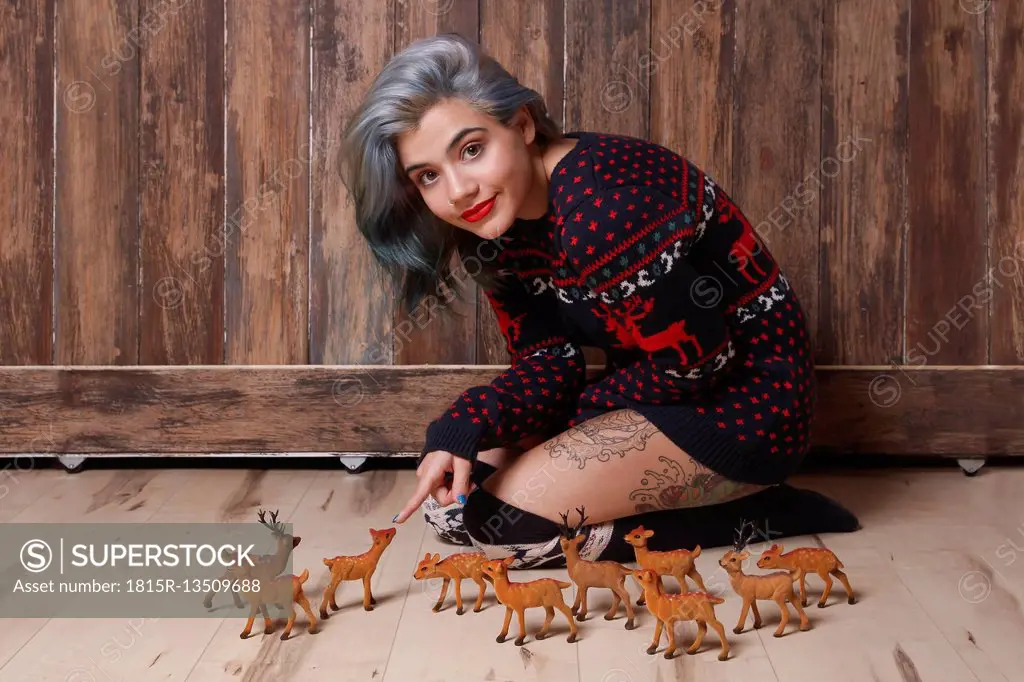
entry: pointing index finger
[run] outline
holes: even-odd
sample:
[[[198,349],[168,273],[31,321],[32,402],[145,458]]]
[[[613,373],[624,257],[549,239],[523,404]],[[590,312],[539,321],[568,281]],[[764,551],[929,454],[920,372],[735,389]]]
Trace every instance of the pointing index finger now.
[[[431,479],[425,476],[420,479],[415,491],[405,506],[393,519],[393,523],[404,523],[414,511],[420,507],[429,494],[431,483]]]

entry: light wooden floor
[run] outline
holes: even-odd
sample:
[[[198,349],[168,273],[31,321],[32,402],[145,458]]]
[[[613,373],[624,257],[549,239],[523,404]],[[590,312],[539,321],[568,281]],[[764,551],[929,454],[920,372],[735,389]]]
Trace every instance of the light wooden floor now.
[[[551,637],[538,642],[531,636],[543,619],[543,610],[528,611],[526,646],[494,642],[505,613],[489,591],[482,613],[431,612],[439,585],[410,579],[416,563],[427,551],[450,552],[417,517],[401,527],[374,577],[375,611],[363,612],[359,584],[344,583],[337,596],[341,607],[316,635],[307,635],[301,615],[289,642],[259,635],[243,641],[238,636],[246,620],[237,612],[225,619],[49,619],[4,619],[0,639],[0,680],[78,682],[174,680],[377,680],[385,682],[517,680],[628,682],[680,680],[940,682],[1024,680],[1024,500],[1024,468],[987,468],[971,479],[956,470],[896,470],[801,476],[793,482],[827,492],[857,511],[865,528],[856,534],[822,538],[840,556],[860,600],[851,607],[837,581],[826,609],[808,608],[813,630],[771,637],[779,616],[773,604],[763,604],[764,628],[733,635],[741,600],[729,592],[717,611],[732,645],[732,659],[720,663],[717,639],[710,632],[699,654],[666,659],[644,653],[653,633],[653,618],[641,606],[636,631],[623,630],[623,616],[609,623],[599,616],[610,601],[607,593],[590,591],[591,612],[599,615],[580,624],[580,642],[566,644],[566,623],[555,620]],[[311,569],[307,592],[316,606],[328,578],[322,557],[363,551],[369,544],[367,527],[386,528],[415,483],[413,471],[380,470],[355,475],[339,470],[99,470],[70,475],[54,470],[19,472],[0,489],[0,522],[181,522],[252,521],[258,506],[277,508],[303,539],[295,554],[296,571]],[[717,561],[725,549],[706,550],[697,563],[710,590],[728,587]],[[513,572],[515,580],[564,573],[554,570]],[[690,623],[676,627],[684,646],[691,641],[696,628]],[[821,582],[808,579],[812,600],[820,594]],[[812,537],[786,540],[785,545],[813,544]],[[465,595],[474,600],[477,588],[466,581]],[[635,598],[638,587],[626,582]]]

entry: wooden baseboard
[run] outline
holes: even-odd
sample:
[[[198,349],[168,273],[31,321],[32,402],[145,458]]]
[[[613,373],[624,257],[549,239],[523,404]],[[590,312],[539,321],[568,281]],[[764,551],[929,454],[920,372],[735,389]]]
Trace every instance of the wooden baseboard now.
[[[504,366],[250,366],[0,367],[0,454],[119,454],[188,455],[232,453],[418,453],[425,426],[466,387],[488,383]],[[814,442],[816,453],[971,456],[1024,455],[1024,366],[946,367],[828,367],[818,367],[820,395]]]

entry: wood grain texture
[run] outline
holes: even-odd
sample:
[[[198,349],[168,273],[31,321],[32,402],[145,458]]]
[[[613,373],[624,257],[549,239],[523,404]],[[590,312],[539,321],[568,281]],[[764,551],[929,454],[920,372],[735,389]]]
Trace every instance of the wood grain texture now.
[[[339,150],[342,132],[373,78],[392,55],[395,29],[395,1],[362,3],[345,0],[318,0],[314,3],[312,121],[311,238],[310,363],[315,364],[359,363],[368,364],[389,364],[393,363],[391,335],[394,298],[354,222],[354,207],[340,176]]]
[[[780,616],[773,604],[762,604],[763,629],[732,633],[742,602],[730,589],[725,571],[716,563],[730,547],[704,547],[697,563],[709,591],[726,599],[715,611],[725,625],[733,656],[725,663],[717,662],[716,637],[706,637],[697,655],[664,660],[665,637],[657,656],[643,653],[654,631],[653,618],[639,608],[636,631],[624,631],[621,605],[617,620],[586,619],[576,645],[565,645],[566,626],[553,623],[554,638],[521,646],[493,642],[505,615],[488,586],[481,613],[456,616],[451,586],[440,614],[430,610],[441,590],[441,579],[414,580],[411,570],[426,552],[445,555],[474,549],[444,544],[417,514],[400,527],[371,582],[378,603],[373,613],[359,613],[360,583],[344,583],[338,594],[340,610],[315,637],[304,635],[302,613],[288,642],[269,637],[237,638],[245,616],[218,595],[209,619],[52,619],[38,637],[31,637],[45,621],[7,618],[8,633],[0,641],[0,680],[168,680],[191,682],[226,679],[316,682],[357,680],[379,682],[444,681],[666,682],[672,680],[821,682],[825,680],[912,682],[1016,681],[1024,659],[1019,643],[1024,632],[1019,604],[1024,597],[1024,561],[1020,561],[1023,468],[988,468],[967,482],[956,467],[917,470],[841,471],[796,475],[792,485],[822,492],[850,509],[865,526],[857,532],[781,539],[788,549],[826,544],[842,559],[859,602],[850,608],[837,581],[824,609],[809,608],[812,631],[776,639],[770,635]],[[307,594],[316,601],[326,581],[326,571],[313,569],[328,554],[366,549],[369,527],[391,527],[391,516],[416,486],[414,471],[371,470],[354,477],[329,465],[301,471],[282,466],[259,472],[194,467],[159,472],[140,493],[134,486],[106,497],[108,505],[97,509],[94,504],[122,484],[110,470],[88,469],[74,476],[43,468],[24,473],[20,480],[35,501],[17,523],[169,523],[252,522],[259,507],[274,509],[302,535],[292,563],[297,572],[308,566]],[[564,569],[517,570],[512,579],[568,578]],[[598,616],[611,602],[608,590],[589,590],[588,603]],[[818,600],[825,585],[813,576],[807,578],[808,600]],[[535,632],[543,618],[543,609],[526,611],[528,633]],[[676,627],[682,645],[690,644],[696,628],[691,623]],[[422,655],[447,650],[455,640],[463,644],[458,656]],[[464,581],[463,597],[473,604],[477,586]],[[625,587],[636,598],[636,583],[628,578]],[[752,554],[768,546],[756,540]],[[132,471],[128,486],[142,478]]]
[[[820,194],[829,154],[820,148],[821,88],[821,37],[823,0],[810,0],[794,4],[778,0],[737,3],[736,32],[736,104],[734,143],[734,168],[732,197],[744,211],[793,286],[802,304],[812,335],[817,335],[818,297],[818,261]]]
[[[488,52],[524,85],[538,92],[545,101],[549,114],[555,122],[561,122],[563,118],[563,88],[564,0],[557,0],[541,3],[512,3],[501,0],[480,0],[481,42]],[[505,341],[492,308],[483,293],[477,291],[477,345],[475,363],[480,364],[500,364],[510,361]]]
[[[0,412],[1,452],[72,453],[150,453],[195,454],[223,452],[318,453],[326,452],[419,453],[426,424],[466,388],[488,382],[502,366],[454,366],[374,367],[352,366],[198,367],[73,368],[17,367],[0,369],[0,400],[12,408]],[[930,367],[899,369],[881,366],[853,368],[819,367],[820,399],[813,445],[822,453],[870,453],[962,455],[1020,455],[1024,450],[1024,365],[996,368]],[[587,376],[596,377],[603,367],[590,365]]]
[[[1019,366],[988,368],[957,366],[902,368],[889,366],[885,368],[819,368],[817,375],[820,385],[821,401],[813,439],[815,446],[828,452],[851,453],[933,454],[951,456],[997,454],[1020,455],[1024,449],[1024,374]]]
[[[57,99],[55,212],[57,301],[55,363],[62,364],[128,365],[137,363],[139,340],[138,244],[138,204],[139,54],[138,3],[134,0],[111,0],[101,3],[57,3],[56,12]]]
[[[140,364],[220,364],[224,355],[223,332],[224,254],[221,242],[224,230],[223,137],[224,0],[193,0],[170,11],[162,0],[143,0],[140,9],[144,26],[149,19],[154,29],[147,34],[146,50],[141,59],[140,212],[141,263],[140,322]]]
[[[309,52],[309,0],[227,0],[227,37],[226,78],[227,99],[226,184],[226,297],[227,341],[225,362],[229,364],[266,363],[304,363],[308,361],[308,330]]]
[[[655,682],[655,676],[624,677],[606,667],[596,676],[582,676],[585,653],[581,645],[595,639],[597,623],[606,624],[601,618],[589,618],[578,625],[580,633],[576,644],[565,643],[570,628],[562,615],[556,611],[549,638],[537,641],[534,636],[546,617],[544,608],[525,609],[524,617],[527,636],[522,648],[511,643],[519,633],[517,619],[510,624],[510,638],[501,644],[494,642],[504,620],[505,608],[496,598],[492,584],[488,583],[479,613],[472,612],[479,589],[471,580],[463,580],[461,590],[465,612],[459,617],[454,596],[454,583],[450,584],[441,611],[432,610],[442,590],[443,578],[416,579],[410,581],[401,620],[394,629],[394,644],[386,672],[379,682],[405,682],[411,680],[435,680],[446,682],[470,680],[512,682],[626,682],[630,680]],[[474,547],[454,546],[442,540],[430,525],[426,524],[421,546],[412,567],[428,553],[444,556],[475,551]],[[452,667],[442,673],[436,658],[408,652],[435,651],[446,647],[445,641],[480,642],[464,649],[456,656],[445,657]],[[564,569],[538,568],[510,570],[508,578],[516,583],[541,578],[569,579]],[[638,647],[622,635],[622,621],[614,621],[619,630],[618,640],[630,653]],[[571,606],[577,589],[573,587],[563,590],[563,599]],[[591,589],[588,594],[588,605],[598,601],[603,590]],[[409,477],[412,472],[400,472],[399,480]],[[510,513],[512,523],[519,518]],[[495,518],[491,525],[502,523]]]
[[[306,615],[300,612],[288,642],[280,643],[267,636],[262,643],[242,640],[237,635],[245,621],[234,617],[219,629],[208,644],[194,649],[198,660],[185,682],[224,679],[226,670],[241,680],[276,682],[353,681],[360,680],[383,682],[392,652],[412,653],[411,647],[395,646],[395,634],[401,617],[415,606],[410,596],[414,583],[410,575],[419,558],[426,524],[421,514],[396,528],[395,538],[381,557],[370,583],[376,603],[370,613],[363,612],[361,581],[343,581],[334,595],[340,610],[332,612],[315,636],[308,635]],[[415,478],[401,471],[368,471],[355,477],[342,471],[301,472],[317,474],[294,508],[284,516],[302,538],[292,555],[293,575],[308,568],[310,575],[303,589],[316,613],[331,576],[322,559],[340,554],[360,554],[372,545],[368,529],[395,527],[391,519],[415,490]],[[229,614],[234,606],[223,609]]]
[[[733,83],[735,4],[734,0],[655,0],[652,4],[651,39],[651,115],[650,132],[652,140],[682,154],[726,188],[732,186],[734,92]]]
[[[33,0],[0,12],[0,151],[0,188],[0,260],[0,314],[4,321],[0,328],[0,365],[29,364],[50,364],[52,360],[53,230],[53,96],[54,0]]]
[[[566,27],[565,127],[569,130],[579,129],[647,138],[650,130],[650,75],[656,62],[650,51],[651,17],[650,0],[566,0]]]
[[[203,471],[159,470],[98,470],[82,472],[75,484],[54,487],[44,492],[33,506],[23,512],[22,518],[38,523],[206,524],[211,523],[255,523],[258,509],[279,510],[282,522],[290,523],[297,505],[316,478],[311,471],[207,469]],[[222,593],[214,597],[214,612],[204,618],[112,617],[49,619],[37,638],[28,641],[0,672],[1,679],[75,680],[159,679],[168,680],[209,679],[210,675],[192,674],[219,631],[242,629],[246,612],[235,610],[230,597]],[[233,632],[237,642],[257,645],[248,654],[265,665],[267,657],[259,655],[259,637],[244,642]],[[75,641],[74,645],[56,648],[46,643],[54,641]],[[180,599],[202,596],[182,593]]]
[[[433,298],[428,298],[408,314],[394,309],[394,330],[388,339],[393,347],[394,363],[404,365],[421,364],[476,363],[478,288],[465,270],[459,266],[442,286],[440,282]],[[396,52],[403,50],[416,40],[443,33],[455,32],[472,41],[478,40],[480,27],[478,0],[397,0],[395,46]],[[462,298],[456,299],[448,286],[462,290]]]
[[[912,0],[910,17],[909,134],[908,156],[909,230],[907,262],[907,306],[906,345],[908,362],[934,364],[985,364],[988,359],[988,312],[991,296],[986,260],[984,85],[984,24],[977,14],[968,13],[961,5],[972,6],[976,3]]]
[[[985,13],[988,37],[988,134],[989,138],[988,203],[990,241],[989,264],[993,279],[990,327],[990,364],[1024,364],[1024,194],[1020,190],[1024,182],[1024,57],[1024,6],[1020,3],[992,3]]]
[[[882,364],[902,358],[905,274],[903,268],[906,204],[908,36],[909,0],[881,3],[868,0],[839,1],[829,0],[825,3],[822,100],[822,164],[820,266],[820,314],[818,326],[818,361],[832,365]]]

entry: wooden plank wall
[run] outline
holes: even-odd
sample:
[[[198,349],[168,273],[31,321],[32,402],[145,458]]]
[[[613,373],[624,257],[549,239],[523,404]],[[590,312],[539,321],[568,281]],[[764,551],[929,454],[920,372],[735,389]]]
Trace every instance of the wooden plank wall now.
[[[351,220],[351,203],[338,175],[338,135],[367,85],[392,54],[421,37],[452,30],[481,41],[503,64],[546,98],[552,115],[565,126],[648,137],[683,152],[725,186],[748,214],[796,287],[814,327],[819,365],[849,367],[1024,365],[1024,89],[1024,7],[1009,0],[804,0],[545,0],[538,2],[495,0],[113,0],[103,3],[20,0],[0,7],[0,187],[0,366],[505,364],[507,356],[487,302],[472,286],[454,319],[403,318]]]

